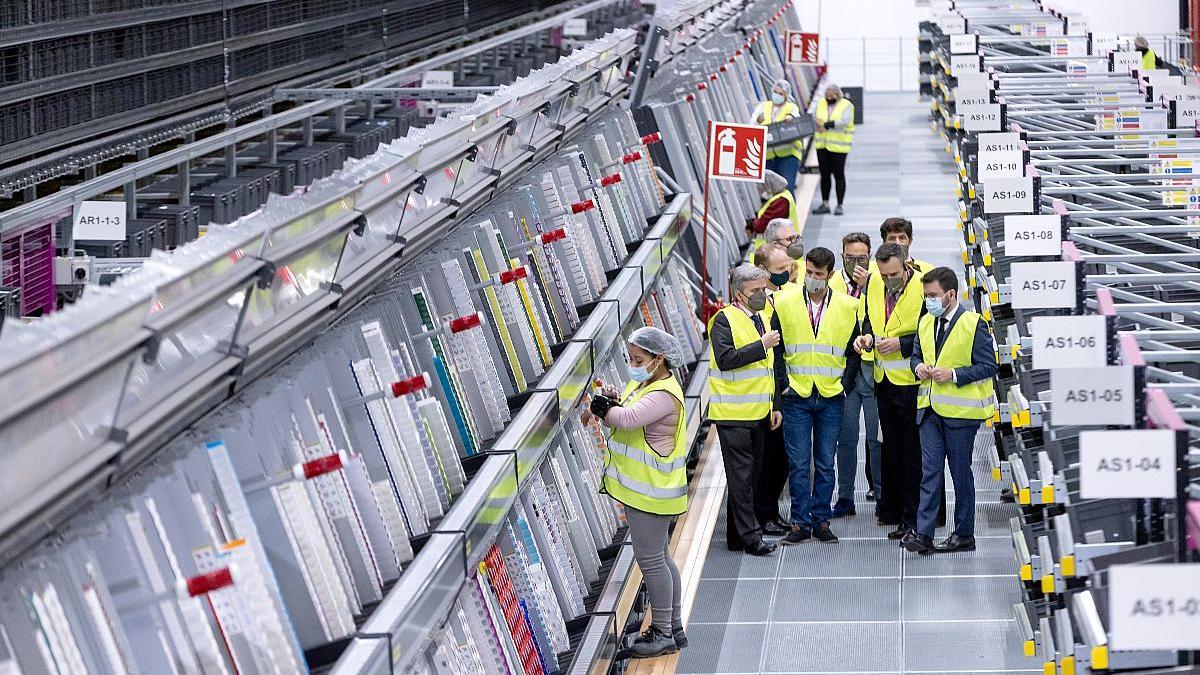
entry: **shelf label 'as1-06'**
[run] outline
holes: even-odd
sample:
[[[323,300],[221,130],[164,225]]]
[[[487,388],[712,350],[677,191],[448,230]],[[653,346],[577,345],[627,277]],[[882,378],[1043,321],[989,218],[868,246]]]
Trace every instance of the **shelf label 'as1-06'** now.
[[[1133,368],[1129,366],[1106,366],[1094,368],[1055,369],[1050,371],[1051,403],[1051,420],[1054,425],[1110,425],[1133,426],[1135,422],[1135,401]]]
[[[1033,346],[1033,369],[1098,367],[1107,365],[1107,336],[1106,317],[1099,315],[1082,316],[1034,317],[1030,321]]]
[[[1053,262],[1015,262],[1011,264],[1010,284],[1012,295],[1012,308],[1017,309],[1047,309],[1076,307],[1077,299],[1077,277],[1075,263],[1070,261],[1055,261]]]
[[[1083,431],[1079,436],[1080,495],[1085,499],[1130,498],[1174,498],[1176,481],[1175,431],[1163,429],[1147,430]]]
[[[1001,179],[990,180],[984,184],[984,198],[983,205],[985,214],[1029,213],[1033,211],[1034,205],[1033,178],[1011,178]]]
[[[1157,650],[1182,651],[1200,649],[1200,564],[1175,564],[1114,565],[1108,569],[1108,605],[1109,635],[1112,649],[1124,651]]]
[[[1051,213],[1050,215],[1012,215],[1004,217],[1004,254],[1009,257],[1032,256],[1059,256],[1062,252],[1062,217]]]

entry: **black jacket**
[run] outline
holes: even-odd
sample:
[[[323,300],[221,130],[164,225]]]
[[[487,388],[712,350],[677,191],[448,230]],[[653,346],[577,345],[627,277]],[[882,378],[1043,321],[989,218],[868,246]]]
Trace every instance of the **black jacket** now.
[[[728,319],[724,313],[718,313],[714,319],[709,330],[709,335],[714,357],[718,370],[728,371],[743,367],[766,359],[766,351],[761,341],[756,341],[739,348],[735,347],[731,329]],[[765,418],[757,421],[741,421],[723,420],[715,422],[722,425],[752,427],[757,426],[770,419]]]

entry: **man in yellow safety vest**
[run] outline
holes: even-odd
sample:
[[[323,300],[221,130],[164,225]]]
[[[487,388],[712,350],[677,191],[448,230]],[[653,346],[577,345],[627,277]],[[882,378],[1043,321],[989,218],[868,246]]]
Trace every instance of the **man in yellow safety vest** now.
[[[900,245],[904,251],[905,260],[910,266],[923,272],[933,269],[935,266],[930,263],[916,259],[910,254],[913,241],[913,223],[904,217],[892,217],[884,220],[880,227],[880,235],[885,243],[894,243]]]
[[[762,540],[763,529],[755,514],[755,488],[760,476],[763,450],[767,432],[780,426],[781,415],[774,405],[773,349],[779,342],[779,332],[767,328],[770,318],[766,292],[768,277],[766,272],[750,264],[742,264],[732,270],[730,286],[734,302],[714,315],[710,323],[709,417],[716,427],[728,484],[726,541],[728,549],[758,556],[769,555],[777,547]]]
[[[789,483],[791,502],[789,522],[791,529],[782,541],[782,545],[796,545],[812,537],[827,544],[839,541],[828,525],[831,517],[830,502],[834,487],[834,459],[844,405],[843,376],[846,365],[846,354],[858,332],[857,302],[848,296],[831,291],[828,281],[834,272],[835,257],[829,249],[817,247],[807,252],[804,284],[789,285],[774,295],[775,311],[773,326],[780,330],[781,342],[776,349],[775,384],[784,418],[784,437],[790,468]]]
[[[840,88],[835,84],[830,83],[826,87],[823,98],[819,99],[815,114],[816,128],[813,145],[816,150],[820,173],[822,203],[812,212],[816,214],[830,214],[829,199],[832,182],[836,181],[837,207],[833,210],[834,215],[842,215],[846,188],[844,171],[847,157],[850,152],[854,129],[854,106],[849,100],[843,97]]]
[[[755,487],[755,511],[757,519],[762,526],[764,535],[779,536],[786,534],[790,529],[785,519],[781,518],[779,510],[779,499],[788,481],[790,468],[782,428],[778,428],[768,432],[764,446],[760,477]],[[762,245],[756,249],[753,258],[755,266],[767,272],[769,276],[768,291],[774,295],[788,285],[798,281],[798,272],[802,269],[798,261],[791,258],[781,246]]]
[[[768,126],[799,115],[800,109],[792,96],[790,83],[786,79],[780,78],[773,83],[768,99],[759,103],[754,115],[754,123]],[[803,152],[803,144],[797,141],[785,147],[775,148],[767,148],[765,155],[767,169],[775,172],[786,179],[788,191],[795,191],[797,175],[800,171]]]
[[[1144,72],[1158,68],[1158,60],[1154,51],[1149,47],[1148,40],[1142,36],[1135,37],[1135,50],[1142,54],[1140,71]]]
[[[993,379],[997,371],[994,341],[989,326],[978,313],[964,309],[958,302],[958,275],[948,267],[939,267],[923,274],[925,313],[919,320],[918,335],[910,361],[910,367],[920,383],[917,414],[922,450],[922,480],[916,532],[904,538],[905,548],[916,553],[975,551],[974,528],[975,493],[972,458],[975,437],[981,424],[995,414],[996,406]],[[932,540],[938,508],[938,495],[944,487],[944,468],[948,463],[955,492],[954,530],[944,541],[934,544]]]

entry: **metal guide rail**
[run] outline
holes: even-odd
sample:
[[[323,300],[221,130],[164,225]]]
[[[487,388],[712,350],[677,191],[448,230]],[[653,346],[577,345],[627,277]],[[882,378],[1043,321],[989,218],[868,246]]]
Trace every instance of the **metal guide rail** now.
[[[1013,612],[1026,637],[1025,654],[1041,658],[1048,672],[1100,672],[1196,664],[1196,615],[1149,609],[1189,598],[1200,585],[1195,545],[1200,505],[1200,257],[1196,244],[1197,192],[1190,168],[1196,145],[1193,105],[1200,94],[1166,71],[1141,71],[1141,55],[1085,32],[1086,18],[1019,13],[1024,20],[957,2],[960,12],[934,28],[934,61],[945,65],[934,77],[935,121],[958,164],[962,261],[975,304],[993,324],[1000,364],[993,476],[1021,509],[1010,525],[1023,599]]]
[[[642,133],[657,133],[668,139],[687,138],[685,143],[666,143],[650,147],[656,164],[669,172],[681,190],[698,195],[705,193],[705,156],[709,120],[752,123],[757,103],[767,97],[772,82],[782,74],[791,84],[799,107],[808,108],[818,80],[815,68],[788,65],[785,61],[786,31],[800,29],[791,1],[782,3],[756,3],[743,6],[738,12],[710,13],[709,23],[719,27],[704,43],[695,38],[699,25],[689,26],[674,16],[655,16],[634,81],[630,104]],[[706,278],[717,296],[728,296],[727,271],[741,258],[748,242],[742,226],[746,215],[754,213],[762,204],[753,183],[712,181],[709,202],[709,252]],[[687,59],[676,58],[685,49]]]
[[[697,315],[703,290],[694,267],[700,250],[687,194],[669,195],[646,147],[661,138],[638,136],[630,117],[609,105],[624,95],[633,35],[620,31],[430,127],[416,131],[300,194],[165,256],[56,317],[3,333],[4,389],[21,395],[0,421],[0,445],[14,449],[3,488],[6,579],[0,598],[1,661],[24,672],[222,672],[421,671],[454,657],[465,670],[543,672],[582,668],[617,651],[611,605],[632,563],[620,550],[621,518],[612,501],[597,494],[604,433],[575,414],[591,379],[626,380],[620,334],[640,325],[660,325],[679,337],[692,364],[706,352]],[[678,374],[688,385],[689,439],[695,438],[704,410],[704,366],[687,365]]]

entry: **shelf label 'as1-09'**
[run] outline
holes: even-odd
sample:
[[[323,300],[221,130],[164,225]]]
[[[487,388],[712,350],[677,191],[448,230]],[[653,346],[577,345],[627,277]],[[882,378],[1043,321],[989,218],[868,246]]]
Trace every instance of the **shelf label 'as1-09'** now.
[[[1107,326],[1106,317],[1099,315],[1085,316],[1033,317],[1030,322],[1033,346],[1032,351],[1033,369],[1098,367],[1107,365]]]
[[[1034,201],[1033,178],[1011,178],[1001,179],[997,178],[984,183],[984,198],[983,205],[985,214],[1029,213],[1033,211]]]
[[[1175,431],[1163,429],[1142,430],[1080,431],[1079,440],[1080,494],[1083,499],[1135,498],[1174,498],[1176,484]]]
[[[1124,651],[1159,650],[1182,651],[1200,649],[1200,564],[1173,564],[1115,565],[1108,569],[1108,633],[1112,649]]]
[[[1055,425],[1104,425],[1135,426],[1135,398],[1133,368],[1129,366],[1105,366],[1094,368],[1063,368],[1050,370],[1051,407],[1051,422]]]

